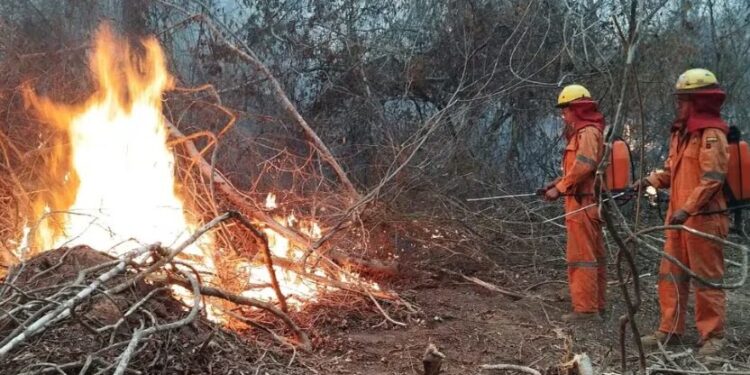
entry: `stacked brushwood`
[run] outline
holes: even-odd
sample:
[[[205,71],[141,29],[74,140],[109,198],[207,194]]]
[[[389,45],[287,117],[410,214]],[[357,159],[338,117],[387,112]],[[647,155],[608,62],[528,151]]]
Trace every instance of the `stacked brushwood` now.
[[[208,373],[255,372],[262,368],[265,373],[298,373],[295,368],[286,366],[288,359],[278,346],[265,345],[256,338],[250,346],[236,335],[207,319],[202,300],[210,295],[220,296],[220,290],[202,285],[199,274],[169,257],[175,250],[153,245],[137,249],[118,259],[84,246],[46,252],[12,269],[0,285],[0,369],[9,374],[79,373],[84,374],[106,373],[125,374],[168,373]],[[309,349],[308,339],[287,316],[264,302],[225,293],[222,298],[232,300],[236,312],[248,307],[268,309],[270,315],[278,314],[288,326],[289,338],[286,342],[302,349]],[[185,285],[189,291],[183,301],[176,299],[173,292],[174,284]]]
[[[417,315],[418,310],[391,292],[348,275],[353,271],[364,276],[376,275],[393,276],[399,272],[395,263],[371,259],[371,254],[355,254],[347,243],[356,241],[344,231],[364,225],[384,183],[367,194],[359,193],[335,157],[293,105],[278,81],[246,45],[233,45],[210,16],[204,15],[189,17],[204,24],[231,51],[266,77],[274,97],[304,137],[299,156],[283,143],[278,143],[246,164],[265,166],[258,174],[245,171],[235,159],[247,149],[232,150],[235,144],[249,144],[240,129],[235,129],[236,112],[224,107],[217,91],[212,86],[175,92],[165,112],[170,148],[174,151],[179,189],[195,222],[208,222],[183,243],[167,249],[156,243],[140,247],[116,259],[85,247],[52,250],[35,248],[16,254],[25,229],[37,222],[35,205],[48,200],[46,193],[63,189],[61,176],[48,176],[45,166],[58,164],[56,148],[47,145],[68,144],[64,133],[30,117],[22,95],[11,95],[3,107],[6,126],[0,133],[3,161],[0,170],[0,230],[0,334],[0,373],[34,374],[39,373],[275,373],[276,363],[297,350],[311,351],[311,342],[289,311],[274,272],[278,269],[294,272],[303,279],[357,296],[371,304],[392,325],[407,325],[390,317],[388,307]],[[290,188],[289,197],[295,197],[293,214],[322,223],[322,236],[311,236],[279,219],[260,204],[268,191],[256,187],[260,180],[277,190],[270,181],[292,175],[299,191]],[[274,302],[259,301],[237,293],[248,289],[233,272],[235,261],[265,263],[276,297]],[[67,87],[79,82],[77,74],[68,77],[69,66],[52,75],[46,63],[39,63],[38,70],[4,77],[7,86],[20,88],[32,75],[48,83],[46,90],[66,93],[87,91],[90,87]],[[212,231],[217,274],[206,276],[180,260],[180,253],[208,231]],[[273,230],[305,253],[303,257],[271,255],[263,229]],[[263,334],[251,336],[253,345],[246,345],[231,331],[224,331],[228,319]],[[205,307],[209,301],[225,321],[220,324],[210,323]],[[215,109],[221,116],[187,116],[197,107]],[[31,65],[5,59],[3,73]],[[43,53],[26,56],[33,59],[49,56]],[[252,186],[243,186],[242,179],[254,180]],[[283,373],[294,373],[294,368],[284,367]],[[358,241],[367,248],[364,234]],[[176,299],[175,286],[183,288]],[[187,126],[191,122],[203,125],[196,127]],[[88,49],[87,45],[69,52]]]

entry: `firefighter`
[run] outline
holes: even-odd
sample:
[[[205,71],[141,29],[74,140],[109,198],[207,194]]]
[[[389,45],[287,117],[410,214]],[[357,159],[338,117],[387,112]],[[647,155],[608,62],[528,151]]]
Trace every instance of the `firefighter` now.
[[[565,195],[565,213],[573,213],[566,217],[567,239],[566,257],[568,270],[569,288],[573,312],[562,316],[562,320],[566,322],[600,320],[605,308],[606,276],[606,267],[602,229],[602,224],[594,196],[595,172],[603,154],[603,143],[604,117],[598,110],[598,106],[586,88],[580,85],[569,85],[562,90],[558,98],[557,106],[561,109],[565,127],[564,134],[567,141],[563,156],[563,176],[543,189],[545,199],[549,201],[557,200],[561,195]],[[593,205],[586,209],[578,211],[581,207]]]
[[[726,209],[726,201],[722,187],[726,176],[729,155],[727,141],[728,125],[721,119],[720,110],[726,96],[713,73],[704,69],[692,69],[683,73],[676,82],[677,115],[671,129],[670,147],[664,170],[655,172],[634,184],[633,189],[641,189],[650,186],[657,188],[671,188],[671,194],[666,220],[669,225],[681,225],[722,238],[728,236],[729,218],[725,213],[702,214],[702,212],[718,212]],[[687,273],[671,261],[663,258],[659,266],[658,289],[660,308],[660,324],[657,331],[640,339],[645,347],[656,348],[659,342],[665,345],[678,342],[684,332],[690,279]],[[679,261],[703,279],[715,283],[721,283],[724,275],[724,258],[721,244],[680,230],[667,230],[664,251]],[[692,283],[695,290],[695,314],[696,326],[700,336],[700,355],[712,355],[721,350],[724,344],[725,294],[722,289],[713,288],[694,278]]]

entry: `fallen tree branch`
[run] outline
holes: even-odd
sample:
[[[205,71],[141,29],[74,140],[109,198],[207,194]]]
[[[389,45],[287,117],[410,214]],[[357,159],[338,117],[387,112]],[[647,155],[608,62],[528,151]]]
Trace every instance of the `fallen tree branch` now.
[[[526,366],[517,365],[509,364],[498,364],[490,365],[486,364],[479,367],[483,370],[507,370],[523,372],[534,375],[542,375],[541,372]]]
[[[204,234],[216,226],[232,217],[231,213],[227,212],[213,219],[194,232],[189,238],[173,249],[170,249],[165,256],[152,264],[147,268],[126,281],[106,291],[109,294],[117,294],[134,285],[150,274],[168,263],[176,256],[200,238]]]
[[[141,339],[153,334],[163,331],[179,328],[191,323],[198,318],[201,305],[201,299],[200,286],[196,277],[176,267],[176,271],[182,273],[187,279],[194,297],[191,310],[186,317],[177,321],[161,325],[156,325],[144,330],[141,328],[136,329],[125,351],[121,354],[120,359],[115,370],[114,375],[122,375],[125,371],[138,343]]]
[[[312,351],[312,346],[308,337],[290,317],[270,303],[264,302],[259,300],[230,293],[214,287],[200,285],[199,290],[202,295],[215,297],[223,299],[239,305],[243,305],[258,308],[266,311],[274,315],[283,321],[288,328],[292,331],[300,342],[302,349],[307,352]],[[190,285],[188,281],[180,278],[171,277],[169,281],[185,287]]]
[[[250,198],[246,196],[236,189],[231,182],[205,160],[196,146],[191,140],[184,140],[183,144],[189,155],[197,164],[200,171],[204,176],[209,177],[234,205],[244,209],[242,210],[252,218],[266,225],[273,230],[292,241],[302,246],[309,247],[311,242],[308,237],[292,228],[288,228],[275,220],[268,214],[261,210],[250,208]],[[166,122],[166,125],[173,137],[182,139],[186,136],[171,123]]]
[[[314,242],[306,235],[294,229],[277,222],[273,217],[264,211],[253,207],[251,198],[242,193],[224,176],[205,159],[192,140],[184,134],[172,124],[165,120],[165,125],[173,138],[179,139],[194,163],[198,166],[198,170],[218,187],[228,200],[252,219],[264,224],[264,225],[307,250],[304,259],[305,261],[310,253],[318,249],[335,233],[338,227],[331,228],[322,238]],[[352,265],[356,268],[370,272],[387,275],[392,275],[398,273],[395,263],[389,263],[359,259],[338,252],[332,251],[329,259],[318,252],[317,255],[329,262],[333,261],[343,265]],[[353,207],[360,207],[356,203]],[[346,220],[341,219],[340,224]],[[349,215],[345,213],[344,218]]]
[[[352,292],[365,296],[371,294],[379,299],[389,301],[397,301],[401,299],[394,293],[374,289],[357,282],[348,283],[333,279],[324,277],[305,271],[303,265],[285,258],[274,257],[274,264],[280,267],[284,267],[293,271],[302,277],[309,279],[318,283],[331,286],[335,288]]]
[[[364,272],[386,276],[393,276],[397,275],[399,271],[397,262],[388,262],[377,259],[364,259],[357,257],[348,255],[332,249],[325,254],[332,260],[332,261],[341,266],[358,272]]]
[[[280,305],[283,312],[288,314],[288,308],[285,297],[280,288],[274,268],[273,259],[266,236],[258,230],[255,227],[248,219],[238,212],[232,211],[231,213],[232,217],[241,223],[245,228],[249,230],[257,245],[259,246],[264,258],[264,263],[266,266],[270,277],[271,283]]]
[[[511,298],[514,300],[520,300],[529,296],[501,288],[493,284],[489,283],[477,278],[464,275],[460,273],[443,268],[441,268],[440,271],[453,275],[458,276],[466,280],[476,284],[486,289],[502,294]]]
[[[372,295],[372,294],[368,292],[368,296],[376,307],[379,310],[386,320],[394,324],[400,326],[405,327],[408,325],[407,324],[397,321],[390,317],[387,313],[380,305],[377,301]]]
[[[71,298],[62,303],[57,307],[34,322],[22,332],[0,348],[0,359],[4,358],[10,351],[30,337],[35,335],[45,330],[47,326],[54,322],[65,318],[70,315],[70,309],[91,295],[98,287],[119,274],[125,271],[126,265],[133,259],[149,250],[153,246],[146,246],[130,252],[119,261],[116,266],[98,277],[94,281]]]

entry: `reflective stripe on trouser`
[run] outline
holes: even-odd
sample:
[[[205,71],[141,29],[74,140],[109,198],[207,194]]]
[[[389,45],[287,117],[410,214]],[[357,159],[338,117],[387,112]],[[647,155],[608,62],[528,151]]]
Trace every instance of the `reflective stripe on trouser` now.
[[[601,222],[597,219],[592,219],[583,212],[566,220],[567,234],[567,258],[569,287],[574,312],[594,312],[606,308],[606,263]]]
[[[671,255],[688,267],[695,273],[708,281],[721,283],[723,279],[724,269],[723,249],[721,245],[713,241],[701,238],[685,232],[668,231],[665,252]],[[666,333],[683,334],[685,330],[685,318],[686,314],[690,279],[677,265],[666,259],[662,259],[659,272],[658,290],[661,313],[661,318],[659,330]],[[713,337],[722,337],[724,333],[725,313],[725,290],[712,288],[693,279],[696,294],[695,303],[695,311],[696,327],[702,339]],[[711,234],[726,237],[725,231],[718,226],[725,225],[718,220],[706,218],[709,223],[695,223],[706,225],[690,226]]]

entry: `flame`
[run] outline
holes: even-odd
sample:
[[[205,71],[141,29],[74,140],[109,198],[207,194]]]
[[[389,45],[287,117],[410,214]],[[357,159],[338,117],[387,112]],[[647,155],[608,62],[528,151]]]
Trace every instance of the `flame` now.
[[[276,195],[272,193],[269,193],[266,198],[265,203],[265,208],[271,210],[269,209],[274,209],[278,207],[276,201]]]
[[[154,38],[144,39],[139,59],[126,44],[104,26],[97,34],[89,62],[95,85],[95,92],[83,104],[73,105],[61,104],[26,89],[24,95],[31,107],[60,134],[51,147],[51,157],[42,176],[45,189],[33,203],[33,212],[23,232],[18,253],[23,257],[26,253],[84,244],[116,256],[134,247],[133,242],[148,244],[159,242],[167,246],[183,241],[199,225],[188,215],[183,199],[177,192],[175,177],[175,156],[167,145],[168,131],[162,115],[162,94],[173,87],[173,80],[167,70],[164,53]],[[285,267],[275,266],[275,272],[281,288],[291,306],[300,307],[305,303],[315,301],[329,286],[319,284],[314,279],[333,277],[342,282],[358,281],[357,276],[342,272],[332,275],[317,268],[304,275]],[[245,296],[276,301],[268,271],[262,262],[240,261],[233,264],[241,276],[240,289]],[[208,276],[202,281],[219,282],[213,257],[213,238],[205,235],[202,240],[184,251],[181,259]],[[305,250],[274,230],[263,227],[272,256],[297,263],[305,257]],[[312,240],[321,238],[321,229],[317,222],[297,219],[293,213],[286,216],[276,216],[274,220],[307,235]],[[270,210],[278,207],[275,194],[268,194],[264,205]],[[188,292],[175,289],[176,296],[189,298]]]
[[[157,242],[169,245],[186,238],[193,227],[187,219],[183,201],[175,191],[175,157],[166,144],[168,133],[162,114],[162,93],[173,87],[173,80],[166,68],[165,56],[155,38],[143,40],[140,58],[106,27],[101,27],[97,34],[89,61],[96,91],[81,105],[60,104],[26,89],[26,98],[39,115],[62,134],[61,141],[54,145],[52,159],[45,178],[51,188],[35,202],[34,224],[22,243],[40,250],[83,244],[117,255],[134,247],[132,241],[145,244]],[[213,269],[212,259],[195,246],[187,250],[188,255],[201,257],[202,268]]]
[[[326,286],[317,284],[314,280],[302,276],[293,270],[275,265],[274,269],[280,288],[287,299],[287,303],[292,307],[299,308],[307,302],[315,302],[322,291],[327,290]],[[243,263],[239,266],[248,276],[248,284],[252,288],[242,293],[246,296],[275,302],[276,296],[271,286],[271,279],[266,268],[262,265]],[[301,261],[304,255],[304,251],[292,243],[287,238],[270,228],[262,229],[268,240],[269,249],[273,257],[287,259],[293,262]],[[325,278],[329,276],[317,268],[310,272],[316,276]],[[277,216],[276,221],[284,222],[283,218]],[[287,217],[287,225],[289,222],[289,217]]]
[[[317,301],[322,294],[331,289],[330,285],[317,283],[315,278],[332,280],[344,283],[365,283],[373,290],[381,290],[377,283],[367,282],[362,281],[357,275],[349,273],[344,270],[334,275],[324,273],[321,268],[316,267],[308,271],[308,275],[302,276],[295,270],[273,265],[280,288],[287,299],[287,303],[293,307],[299,309],[306,303]],[[238,271],[248,274],[248,284],[252,288],[242,293],[246,296],[275,302],[276,296],[271,286],[271,280],[266,268],[262,265],[243,262],[238,265]],[[268,240],[269,249],[273,257],[287,260],[300,264],[307,252],[302,248],[271,228],[264,228],[263,231]],[[306,235],[313,240],[321,239],[322,231],[317,222],[308,220],[298,220],[292,212],[286,216],[275,216],[274,220],[288,227],[293,228]],[[265,200],[267,209],[271,201],[275,207],[275,194],[269,193]],[[312,256],[308,263],[316,263]]]

